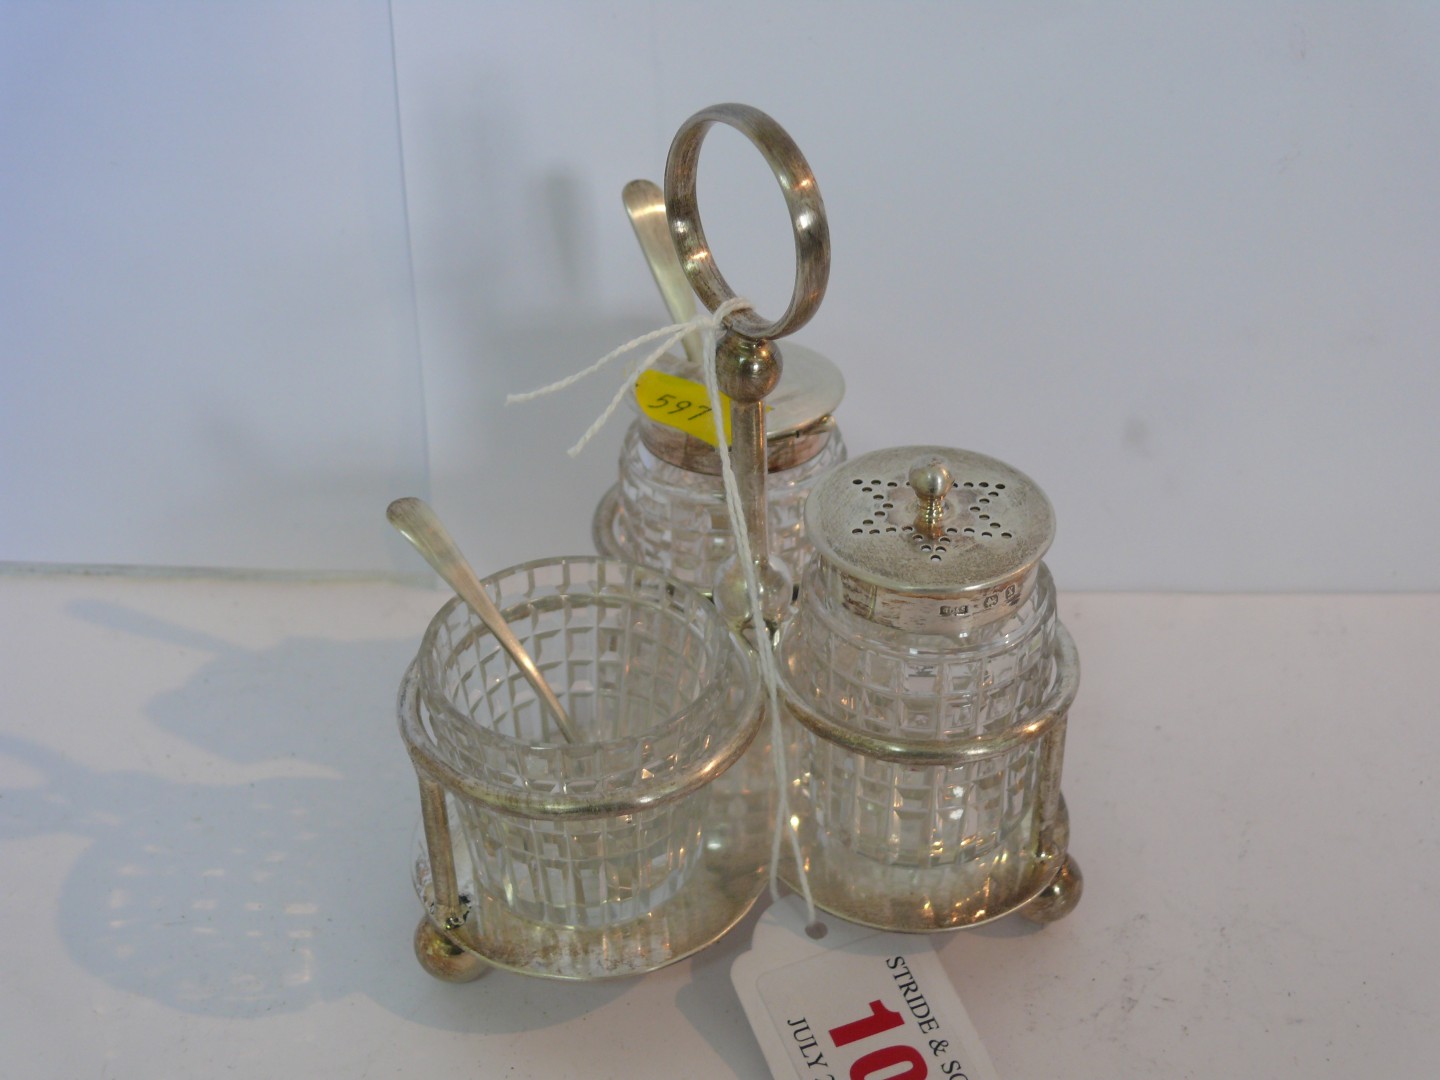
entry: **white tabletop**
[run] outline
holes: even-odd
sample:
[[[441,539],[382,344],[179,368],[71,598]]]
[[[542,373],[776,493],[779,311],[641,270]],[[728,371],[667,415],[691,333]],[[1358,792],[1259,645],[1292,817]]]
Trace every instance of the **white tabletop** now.
[[[414,777],[394,726],[394,690],[440,594],[381,582],[315,583],[12,573],[0,576],[0,1041],[8,1077],[760,1077],[766,1070],[728,977],[754,926],[753,914],[717,946],[665,970],[619,983],[568,985],[497,972],[465,987],[433,982],[412,959],[409,939],[419,911],[407,871],[419,808]],[[1436,689],[1440,596],[1289,597],[1069,594],[1060,607],[1082,655],[1082,687],[1071,717],[1064,783],[1086,895],[1073,915],[1041,931],[1014,920],[939,938],[940,955],[1002,1077],[1432,1076],[1440,1055],[1440,931],[1436,925],[1440,694]]]

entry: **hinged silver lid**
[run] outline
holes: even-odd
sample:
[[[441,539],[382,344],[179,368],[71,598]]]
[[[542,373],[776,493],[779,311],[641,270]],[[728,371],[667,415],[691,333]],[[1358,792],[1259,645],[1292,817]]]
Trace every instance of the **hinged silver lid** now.
[[[799,466],[821,451],[834,425],[833,412],[841,403],[845,390],[844,378],[837,366],[825,356],[797,344],[785,342],[778,347],[782,357],[782,373],[778,385],[765,400],[765,422],[769,473]],[[721,469],[716,448],[679,430],[642,418],[641,437],[648,449],[663,460],[690,471],[718,475]],[[685,359],[667,353],[655,368],[703,384],[703,374]],[[632,394],[629,401],[633,409],[637,405]]]
[[[1041,558],[1053,540],[1055,524],[1050,501],[1029,477],[1003,462],[973,452],[937,446],[911,446],[874,451],[836,467],[808,497],[805,514],[805,529],[823,564],[839,573],[840,603],[861,616],[902,629],[925,633],[956,633],[1005,616],[1029,596]]]

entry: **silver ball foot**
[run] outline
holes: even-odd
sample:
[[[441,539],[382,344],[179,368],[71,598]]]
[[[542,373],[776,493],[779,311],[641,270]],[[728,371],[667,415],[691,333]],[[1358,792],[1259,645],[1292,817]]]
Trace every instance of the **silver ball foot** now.
[[[1083,876],[1076,861],[1067,855],[1056,875],[1045,889],[1020,909],[1020,914],[1032,922],[1043,925],[1054,922],[1068,914],[1076,907],[1083,893]]]
[[[464,983],[473,981],[490,971],[490,965],[479,957],[459,947],[444,934],[426,917],[422,917],[415,931],[413,941],[415,955],[424,970],[432,976],[445,982]]]

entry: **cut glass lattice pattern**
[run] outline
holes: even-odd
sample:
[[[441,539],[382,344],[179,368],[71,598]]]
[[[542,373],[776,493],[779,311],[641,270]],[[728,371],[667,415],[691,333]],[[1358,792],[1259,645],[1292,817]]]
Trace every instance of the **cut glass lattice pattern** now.
[[[704,791],[657,808],[623,816],[557,821],[520,818],[462,806],[461,817],[474,864],[480,867],[490,889],[516,912],[535,921],[578,926],[592,926],[634,920],[671,898],[683,887],[700,854],[701,828],[707,795]]]
[[[603,803],[630,803],[682,773],[706,768],[715,754],[749,718],[742,715],[751,669],[708,601],[651,570],[604,560],[575,559],[524,565],[484,581],[491,597],[556,692],[585,741],[568,745],[516,666],[465,605],[453,601],[440,610],[428,630],[419,656],[422,718],[443,760],[489,793],[483,800],[452,793],[460,830],[487,888],[525,918],[568,925],[600,925],[637,917],[676,894],[699,855],[706,789],[631,813],[605,813]],[[564,814],[538,812],[534,807],[545,800],[568,800]]]
[[[782,643],[781,658],[787,687],[811,709],[836,725],[900,742],[954,739],[958,748],[965,739],[1004,732],[1027,722],[1039,710],[1056,679],[1054,586],[1043,565],[1032,594],[1009,618],[958,636],[914,635],[871,622],[828,602],[823,570],[817,568],[807,577],[801,608]],[[946,765],[907,765],[869,757],[806,731],[801,738],[801,770],[822,841],[892,865],[927,866],[967,862],[1028,842],[1037,810],[1034,800],[1043,741],[1029,739],[998,755]]]
[[[836,571],[819,565],[807,576],[799,610],[782,646],[788,685],[821,714],[854,730],[914,739],[957,738],[1004,730],[1040,705],[1053,682],[1053,651],[1056,621],[1054,583],[1043,564],[1030,596],[1006,619],[983,625],[966,634],[924,635],[898,630],[861,618],[833,601],[841,589],[830,580]]]
[[[955,864],[988,857],[1001,848],[1025,847],[1033,827],[1035,812],[1034,793],[1042,746],[1038,741],[1023,743],[1007,754],[954,766],[907,766],[864,756],[821,739],[807,731],[801,744],[806,763],[806,787],[823,843],[833,844],[887,864],[917,866]]]
[[[627,550],[616,553],[627,559],[661,568],[677,578],[705,590],[714,587],[722,563],[733,553],[734,544],[720,476],[686,470],[660,459],[643,444],[638,420],[625,435],[620,457],[620,505]],[[812,549],[804,537],[803,504],[810,491],[828,469],[846,458],[845,446],[838,430],[832,430],[821,452],[797,466],[768,473],[766,483],[770,553],[782,559],[796,575],[811,561]]]

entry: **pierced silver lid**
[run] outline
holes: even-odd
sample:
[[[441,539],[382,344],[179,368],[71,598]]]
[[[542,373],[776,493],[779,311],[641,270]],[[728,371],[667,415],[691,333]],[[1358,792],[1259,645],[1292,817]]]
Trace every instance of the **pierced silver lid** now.
[[[968,451],[935,446],[913,446],[875,451],[837,466],[807,498],[805,529],[822,562],[839,574],[841,604],[864,618],[917,633],[959,633],[1008,615],[1030,595],[1041,559],[1053,540],[1055,526],[1052,506],[1042,490],[1026,475],[996,459]]]

